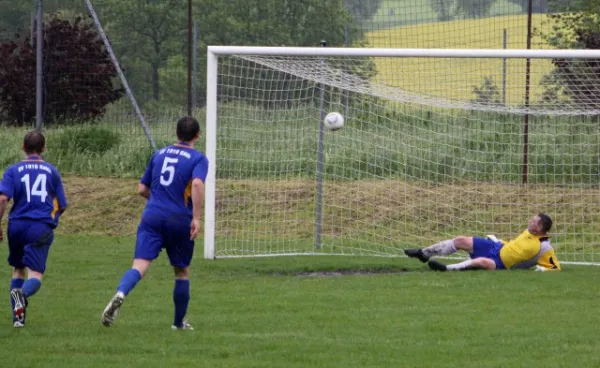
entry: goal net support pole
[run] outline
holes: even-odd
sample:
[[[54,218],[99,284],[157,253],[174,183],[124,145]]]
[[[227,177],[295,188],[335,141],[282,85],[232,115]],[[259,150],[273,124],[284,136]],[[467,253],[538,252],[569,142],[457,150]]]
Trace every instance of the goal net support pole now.
[[[120,66],[117,58],[114,52],[97,14],[90,0],[85,0],[86,5],[90,14],[91,15],[106,48],[108,52],[122,84],[131,103],[134,109],[136,117],[139,121],[145,135],[153,150],[158,149],[144,117],[126,78]]]

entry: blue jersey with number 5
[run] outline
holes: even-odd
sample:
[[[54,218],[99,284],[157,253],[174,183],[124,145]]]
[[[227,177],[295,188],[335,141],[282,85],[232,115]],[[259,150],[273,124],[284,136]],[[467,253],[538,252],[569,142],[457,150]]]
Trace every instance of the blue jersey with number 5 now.
[[[201,179],[204,183],[208,170],[208,160],[204,154],[185,144],[179,143],[159,150],[152,157],[141,179],[141,183],[150,188],[151,194],[144,212],[144,216],[150,215],[164,217],[181,217],[192,218],[192,211],[191,188],[193,179]]]
[[[54,166],[37,157],[31,157],[19,163],[9,167],[5,172],[0,185],[0,192],[14,201],[9,217],[9,221],[20,220],[30,220],[49,224],[53,228],[57,227],[60,214],[67,207],[67,203],[63,185],[59,172]]]

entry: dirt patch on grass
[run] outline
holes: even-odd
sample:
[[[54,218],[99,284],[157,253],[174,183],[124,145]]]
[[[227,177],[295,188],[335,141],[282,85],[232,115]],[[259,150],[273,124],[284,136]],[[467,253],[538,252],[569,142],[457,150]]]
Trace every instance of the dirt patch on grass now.
[[[300,272],[296,273],[296,276],[301,277],[330,277],[353,276],[380,275],[383,274],[399,274],[416,271],[406,268],[394,268],[392,269],[378,269],[374,270],[350,269],[343,269],[332,271],[324,271],[304,272]]]

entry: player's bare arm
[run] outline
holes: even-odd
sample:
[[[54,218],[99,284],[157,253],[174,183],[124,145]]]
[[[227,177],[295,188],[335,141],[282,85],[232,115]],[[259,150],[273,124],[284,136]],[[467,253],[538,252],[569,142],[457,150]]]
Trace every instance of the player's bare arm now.
[[[201,215],[204,203],[205,190],[205,186],[201,179],[194,179],[192,182],[192,191],[193,213],[193,218],[191,226],[190,238],[193,240],[198,236],[200,229],[200,223]]]
[[[138,194],[145,198],[145,199],[149,199],[150,197],[150,188],[145,185],[141,183],[139,183],[138,186]]]

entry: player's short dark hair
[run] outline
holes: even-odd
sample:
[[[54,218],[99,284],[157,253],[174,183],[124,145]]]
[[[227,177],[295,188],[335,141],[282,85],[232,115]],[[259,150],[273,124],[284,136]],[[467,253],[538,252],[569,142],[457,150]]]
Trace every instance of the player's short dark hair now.
[[[552,219],[547,215],[543,213],[539,213],[538,216],[540,219],[540,221],[542,228],[541,230],[545,233],[549,232],[552,227],[553,223]]]
[[[26,134],[24,138],[24,142],[23,146],[24,150],[27,154],[41,154],[45,147],[45,137],[41,132],[37,131],[31,131]]]
[[[180,119],[177,124],[177,136],[179,140],[187,142],[193,140],[200,131],[200,127],[198,122],[194,117],[187,116]]]

